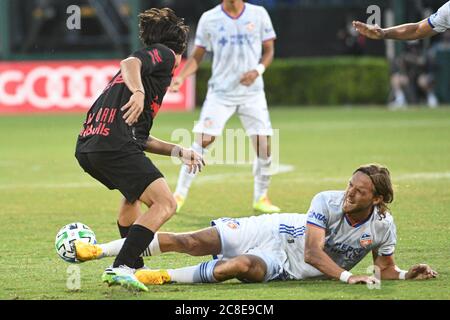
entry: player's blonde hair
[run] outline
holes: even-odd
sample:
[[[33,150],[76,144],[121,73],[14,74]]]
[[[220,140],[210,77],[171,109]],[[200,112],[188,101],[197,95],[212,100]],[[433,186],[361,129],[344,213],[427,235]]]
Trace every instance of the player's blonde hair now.
[[[386,217],[386,213],[389,209],[387,204],[392,203],[394,199],[394,193],[391,181],[390,174],[389,170],[385,167],[381,165],[377,164],[367,164],[369,165],[364,165],[355,170],[354,174],[360,172],[366,174],[371,180],[374,186],[374,196],[382,196],[382,200],[378,207],[378,212],[381,217],[384,218]]]

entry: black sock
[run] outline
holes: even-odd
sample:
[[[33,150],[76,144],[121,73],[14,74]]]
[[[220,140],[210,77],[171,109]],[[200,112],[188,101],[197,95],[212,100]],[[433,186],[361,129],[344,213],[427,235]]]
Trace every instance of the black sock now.
[[[117,220],[117,224],[121,237],[121,238],[125,238],[128,236],[129,230],[131,226],[125,227],[120,225],[118,221]],[[139,257],[132,268],[137,269],[144,267],[144,261],[142,257]]]
[[[140,256],[149,245],[154,237],[154,232],[148,229],[143,226],[134,224],[129,229],[128,235],[120,251],[113,264],[113,267],[118,267],[124,265],[133,268],[136,262]]]

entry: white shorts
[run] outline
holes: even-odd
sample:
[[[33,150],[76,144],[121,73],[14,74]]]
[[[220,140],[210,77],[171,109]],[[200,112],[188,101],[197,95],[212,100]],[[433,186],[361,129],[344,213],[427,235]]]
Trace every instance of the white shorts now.
[[[221,135],[226,123],[233,114],[237,113],[248,136],[253,136],[257,135],[266,136],[272,136],[273,134],[265,93],[262,92],[248,98],[245,103],[239,104],[225,104],[213,94],[208,94],[202,108],[199,120],[194,127],[193,133],[201,133],[213,136],[219,136]]]
[[[265,262],[267,269],[265,280],[266,282],[272,280],[283,279],[284,275],[283,267],[284,263],[287,259],[286,253],[282,250],[280,241],[277,235],[278,229],[277,219],[276,215],[263,215],[244,218],[221,218],[210,222],[218,231],[220,236],[222,248],[221,254],[216,258],[226,260],[245,254],[254,255],[260,258]]]

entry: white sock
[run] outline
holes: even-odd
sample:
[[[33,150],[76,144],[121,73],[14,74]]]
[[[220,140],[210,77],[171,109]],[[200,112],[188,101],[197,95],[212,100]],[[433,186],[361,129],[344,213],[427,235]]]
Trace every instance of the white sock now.
[[[400,106],[402,106],[406,105],[406,98],[404,92],[401,90],[396,90],[395,93],[395,103]]]
[[[188,172],[188,168],[186,165],[182,165],[180,171],[176,189],[175,192],[176,194],[180,195],[185,198],[187,196],[192,183],[196,176],[198,172],[194,174]],[[208,150],[206,148],[202,148],[198,143],[194,142],[191,147],[192,149],[198,153],[203,156],[207,154]]]
[[[148,248],[144,250],[142,256],[156,256],[161,254],[161,252],[159,244],[158,233],[156,233]]]
[[[181,283],[214,283],[218,282],[213,275],[214,268],[218,260],[210,260],[212,261],[205,262],[195,266],[185,267],[184,268],[172,269],[167,270],[170,276],[171,281]]]
[[[120,251],[122,247],[124,242],[125,242],[126,238],[122,238],[122,239],[117,240],[104,244],[99,244],[99,245],[102,250],[103,254],[103,256],[111,257],[109,256],[117,256]]]
[[[117,256],[121,249],[126,239],[127,238],[123,238],[121,239],[112,241],[108,243],[104,244],[99,244],[99,245],[102,250],[102,258],[105,257]],[[141,256],[153,256],[160,255],[161,251],[159,245],[159,240],[157,234],[159,233],[156,233],[148,248],[145,250]]]
[[[253,166],[254,182],[254,202],[257,202],[262,196],[266,195],[269,187],[271,176],[270,168],[271,164],[271,157],[265,159],[259,158],[255,158]]]

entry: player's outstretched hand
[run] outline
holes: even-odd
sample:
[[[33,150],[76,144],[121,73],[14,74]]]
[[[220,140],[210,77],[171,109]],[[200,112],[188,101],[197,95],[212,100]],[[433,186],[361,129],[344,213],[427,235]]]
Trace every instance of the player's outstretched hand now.
[[[259,75],[259,74],[256,70],[252,70],[250,71],[245,73],[241,76],[240,83],[245,86],[249,86],[253,84],[256,79]]]
[[[425,280],[433,278],[435,278],[439,275],[436,271],[432,270],[432,268],[426,264],[418,264],[413,266],[412,266],[406,275],[406,279],[411,280]]]
[[[184,81],[184,79],[180,77],[174,77],[170,85],[169,90],[171,92],[178,92]]]
[[[348,284],[378,284],[380,281],[376,278],[373,276],[366,276],[352,275],[348,280]]]
[[[181,155],[179,156],[181,160],[184,164],[188,166],[188,172],[194,174],[198,172],[201,172],[202,168],[206,165],[204,160],[203,157],[193,150],[189,149],[182,148],[181,151]]]
[[[144,93],[140,91],[136,91],[130,98],[127,104],[124,105],[121,109],[121,111],[126,111],[123,117],[126,123],[130,126],[137,122],[139,117],[143,111],[144,107],[144,101],[145,97]]]
[[[376,25],[370,25],[357,21],[353,21],[353,27],[362,35],[366,37],[371,39],[378,40],[384,39],[385,34],[383,30],[380,26]]]

